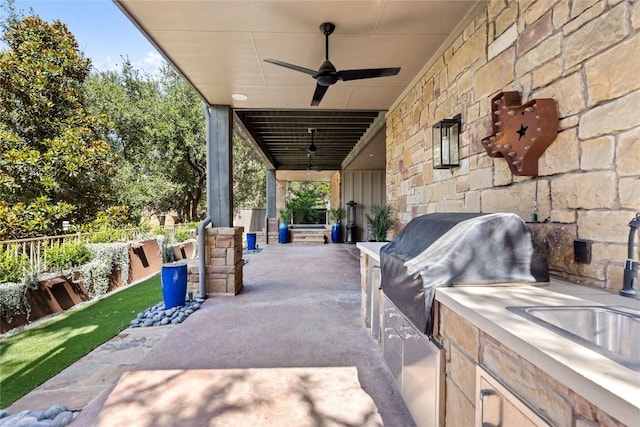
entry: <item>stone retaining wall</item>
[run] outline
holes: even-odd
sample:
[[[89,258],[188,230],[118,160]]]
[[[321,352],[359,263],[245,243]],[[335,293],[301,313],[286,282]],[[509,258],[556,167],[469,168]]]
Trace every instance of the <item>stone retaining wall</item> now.
[[[640,209],[640,82],[637,74],[640,64],[640,3],[627,0],[556,0],[532,1],[491,0],[387,115],[387,199],[397,212],[400,228],[416,216],[428,213],[451,211],[513,212],[528,221],[535,210],[540,222],[546,223],[542,236],[534,233],[541,244],[551,245],[549,263],[556,271],[580,279],[584,283],[616,291],[621,287],[629,222]],[[490,99],[500,91],[521,92],[523,102],[536,98],[552,98],[556,101],[560,118],[560,130],[557,138],[539,160],[539,178],[513,176],[503,158],[489,158],[479,141],[492,133]],[[431,128],[438,121],[462,113],[461,166],[450,170],[433,170]],[[575,238],[592,240],[592,263],[579,265],[573,261],[573,242]]]

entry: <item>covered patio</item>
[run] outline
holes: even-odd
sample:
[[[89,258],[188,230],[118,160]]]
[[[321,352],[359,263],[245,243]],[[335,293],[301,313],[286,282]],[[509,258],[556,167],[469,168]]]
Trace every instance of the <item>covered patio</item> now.
[[[154,2],[122,0],[115,2],[202,96],[208,121],[208,217],[210,240],[221,264],[223,252],[216,242],[227,245],[232,239],[229,138],[233,129],[244,134],[267,166],[268,216],[273,218],[279,205],[278,181],[300,174],[305,177],[326,173],[333,185],[332,206],[344,206],[349,199],[358,202],[361,216],[372,204],[391,204],[400,230],[417,217],[433,213],[507,213],[518,217],[542,251],[551,273],[573,283],[550,280],[549,290],[528,286],[489,290],[441,289],[436,295],[439,330],[430,338],[422,332],[410,335],[384,290],[375,297],[381,277],[374,250],[361,263],[365,287],[371,295],[371,330],[397,343],[381,343],[385,358],[401,393],[410,397],[424,385],[422,372],[413,371],[414,339],[444,352],[445,386],[437,423],[457,427],[484,423],[483,382],[502,384],[497,402],[508,401],[533,425],[634,425],[640,411],[636,390],[638,372],[523,321],[506,308],[516,303],[532,305],[544,299],[548,304],[621,306],[638,309],[638,300],[615,295],[634,278],[628,268],[639,251],[626,241],[640,206],[639,165],[640,121],[634,107],[640,101],[640,82],[635,76],[640,40],[640,3],[620,0],[470,1],[331,1]],[[400,66],[398,75],[338,83],[320,89],[312,77],[321,61],[330,59],[338,70]],[[435,133],[448,118],[456,122],[459,145],[450,151],[448,135]],[[316,143],[317,154],[310,156],[310,129],[325,128],[327,139]],[[245,325],[226,338],[259,333],[258,325]],[[337,26],[330,43],[317,27],[330,22]],[[238,274],[226,278],[226,289],[238,294]],[[325,275],[343,260],[323,269],[316,287],[328,286]],[[201,267],[200,281],[221,280]],[[414,414],[426,406],[405,399]],[[443,164],[444,153],[454,154],[455,161]],[[353,137],[333,146],[340,133]],[[297,351],[296,340],[282,344]],[[550,115],[535,109],[548,104]],[[207,336],[208,331],[196,330],[194,336]],[[241,266],[236,258],[227,270]],[[322,150],[333,155],[322,161]],[[316,95],[327,90],[319,103]],[[346,334],[336,341],[349,342]]]
[[[386,113],[419,77],[427,65],[473,17],[474,12],[485,3],[477,0],[408,2],[382,1],[329,2],[325,1],[242,1],[152,2],[132,0],[115,0],[116,4],[196,90],[205,101],[209,126],[209,145],[211,158],[208,182],[210,211],[213,226],[226,227],[232,225],[229,174],[231,153],[229,143],[231,131],[239,132],[251,145],[267,169],[267,217],[274,219],[285,203],[285,182],[290,181],[325,181],[331,184],[331,208],[345,208],[351,199],[358,203],[356,240],[366,240],[364,215],[372,206],[385,204],[386,132]],[[327,58],[339,70],[400,67],[398,75],[357,80],[339,81],[328,87],[319,105],[311,106],[316,82],[312,76],[264,61],[272,59],[314,70]],[[327,39],[320,28],[326,22],[334,23],[335,29]],[[310,151],[312,130],[316,150]]]
[[[211,298],[182,325],[128,329],[12,405],[11,414],[25,409],[45,407],[63,401],[73,410],[82,410],[73,426],[229,426],[381,426],[411,427],[414,423],[383,361],[377,345],[360,321],[360,297],[359,252],[351,245],[297,246],[271,245],[259,253],[247,256],[244,291],[239,296]]]

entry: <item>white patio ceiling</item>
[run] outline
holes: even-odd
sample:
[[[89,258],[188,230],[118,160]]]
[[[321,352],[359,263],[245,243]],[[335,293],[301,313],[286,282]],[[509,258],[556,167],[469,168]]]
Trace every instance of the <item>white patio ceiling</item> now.
[[[393,104],[477,4],[479,0],[411,1],[378,0],[344,1],[318,0],[246,0],[223,1],[215,0],[184,1],[168,0],[113,0],[159,50],[196,89],[208,104],[231,105],[235,110],[278,111],[306,110],[311,115],[327,110],[344,112],[346,117],[354,111],[386,111]],[[324,22],[333,22],[337,27],[330,39],[330,60],[338,70],[362,68],[402,67],[398,76],[344,82],[340,81],[329,88],[318,108],[309,106],[317,82],[310,76],[264,62],[267,57],[317,70],[324,59],[325,40],[318,26]],[[294,119],[290,125],[300,137],[300,145],[308,144],[308,125]],[[230,96],[235,93],[247,94],[248,100],[238,102]],[[299,150],[301,169],[307,162],[305,150]],[[259,144],[262,135],[248,127],[249,131]],[[261,148],[267,153],[270,149],[265,143]],[[278,159],[273,155],[276,165],[278,169]],[[278,126],[284,126],[278,118]]]

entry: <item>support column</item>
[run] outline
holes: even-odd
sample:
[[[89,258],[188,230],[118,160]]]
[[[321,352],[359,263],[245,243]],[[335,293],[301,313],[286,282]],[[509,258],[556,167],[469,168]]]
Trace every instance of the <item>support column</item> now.
[[[266,215],[270,218],[276,218],[276,174],[274,169],[266,169],[266,200],[267,204]]]
[[[225,105],[204,106],[207,125],[207,210],[214,227],[229,227],[233,226],[232,203],[232,136],[233,132],[232,109]]]
[[[243,227],[215,227],[205,229],[205,248],[200,252],[200,256],[205,256],[206,295],[219,294],[226,294],[237,295],[243,289],[243,272],[242,241]],[[193,292],[198,287],[198,269],[195,265],[191,267],[189,276],[188,289]]]
[[[276,209],[279,210],[285,207],[286,201],[287,181],[277,180],[276,182],[277,186],[276,195]],[[279,216],[279,211],[278,214]]]
[[[203,229],[204,245],[199,250],[199,257],[204,258],[197,267],[191,266],[189,277],[189,290],[199,283],[200,275],[204,275],[204,292],[208,295],[215,293],[238,294],[243,288],[243,274],[242,241],[243,227],[233,227],[232,202],[232,170],[233,112],[229,106],[219,105],[204,105],[207,128],[206,132],[207,154],[207,213],[213,227]]]
[[[224,294],[237,295],[243,290],[243,246],[242,237],[245,227],[209,227],[204,229],[204,248],[199,249],[199,256],[204,258],[205,272],[201,273],[199,265],[195,263],[189,263],[187,290],[197,295],[199,288],[199,275],[205,274],[205,294],[209,296],[216,294]]]

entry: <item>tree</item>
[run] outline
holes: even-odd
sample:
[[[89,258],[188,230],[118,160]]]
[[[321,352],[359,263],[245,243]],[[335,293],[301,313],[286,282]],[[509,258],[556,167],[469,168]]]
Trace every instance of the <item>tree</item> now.
[[[0,53],[0,237],[24,237],[60,231],[62,218],[80,222],[92,219],[97,212],[109,206],[112,200],[110,178],[114,175],[116,158],[109,145],[99,138],[98,130],[107,126],[105,117],[89,115],[83,106],[84,96],[83,84],[89,73],[90,63],[80,52],[75,38],[61,22],[48,23],[36,16],[18,17],[11,14],[3,23],[2,39],[8,48]],[[29,219],[29,226],[24,223],[25,218]]]
[[[324,221],[324,210],[328,203],[330,191],[329,183],[323,182],[299,181],[289,182],[287,198],[288,199],[287,206],[293,213],[295,223],[319,223]]]
[[[189,222],[204,218],[204,210],[206,190],[206,125],[201,100],[193,88],[187,84],[171,66],[165,64],[161,69],[161,93],[165,95],[163,99],[159,104],[160,111],[164,118],[154,129],[153,138],[157,145],[157,154],[166,153],[169,157],[164,159],[167,176],[179,189],[180,211]]]
[[[264,208],[266,205],[266,168],[258,159],[256,155],[242,138],[234,132],[233,137],[233,187],[234,209],[249,209]]]
[[[87,86],[89,108],[93,113],[108,116],[113,123],[113,127],[103,129],[102,134],[122,158],[114,183],[117,200],[122,204],[130,206],[135,212],[151,212],[160,213],[175,209],[186,221],[193,221],[203,218],[205,214],[206,172],[206,127],[201,101],[197,94],[179,75],[172,67],[164,65],[157,76],[142,75],[125,60],[121,70],[96,73],[90,77]],[[265,170],[255,155],[238,135],[233,136],[233,175],[234,207],[239,208],[264,207],[266,198],[266,183]]]
[[[158,76],[144,75],[135,70],[126,59],[120,71],[101,72],[92,75],[87,84],[89,109],[96,114],[102,114],[112,119],[113,127],[103,129],[102,134],[123,158],[114,181],[118,201],[131,207],[138,215],[144,212],[159,213],[176,210],[180,216],[189,221],[199,220],[204,214],[204,200],[206,181],[206,151],[205,122],[200,99],[193,89],[167,64],[162,67]]]

